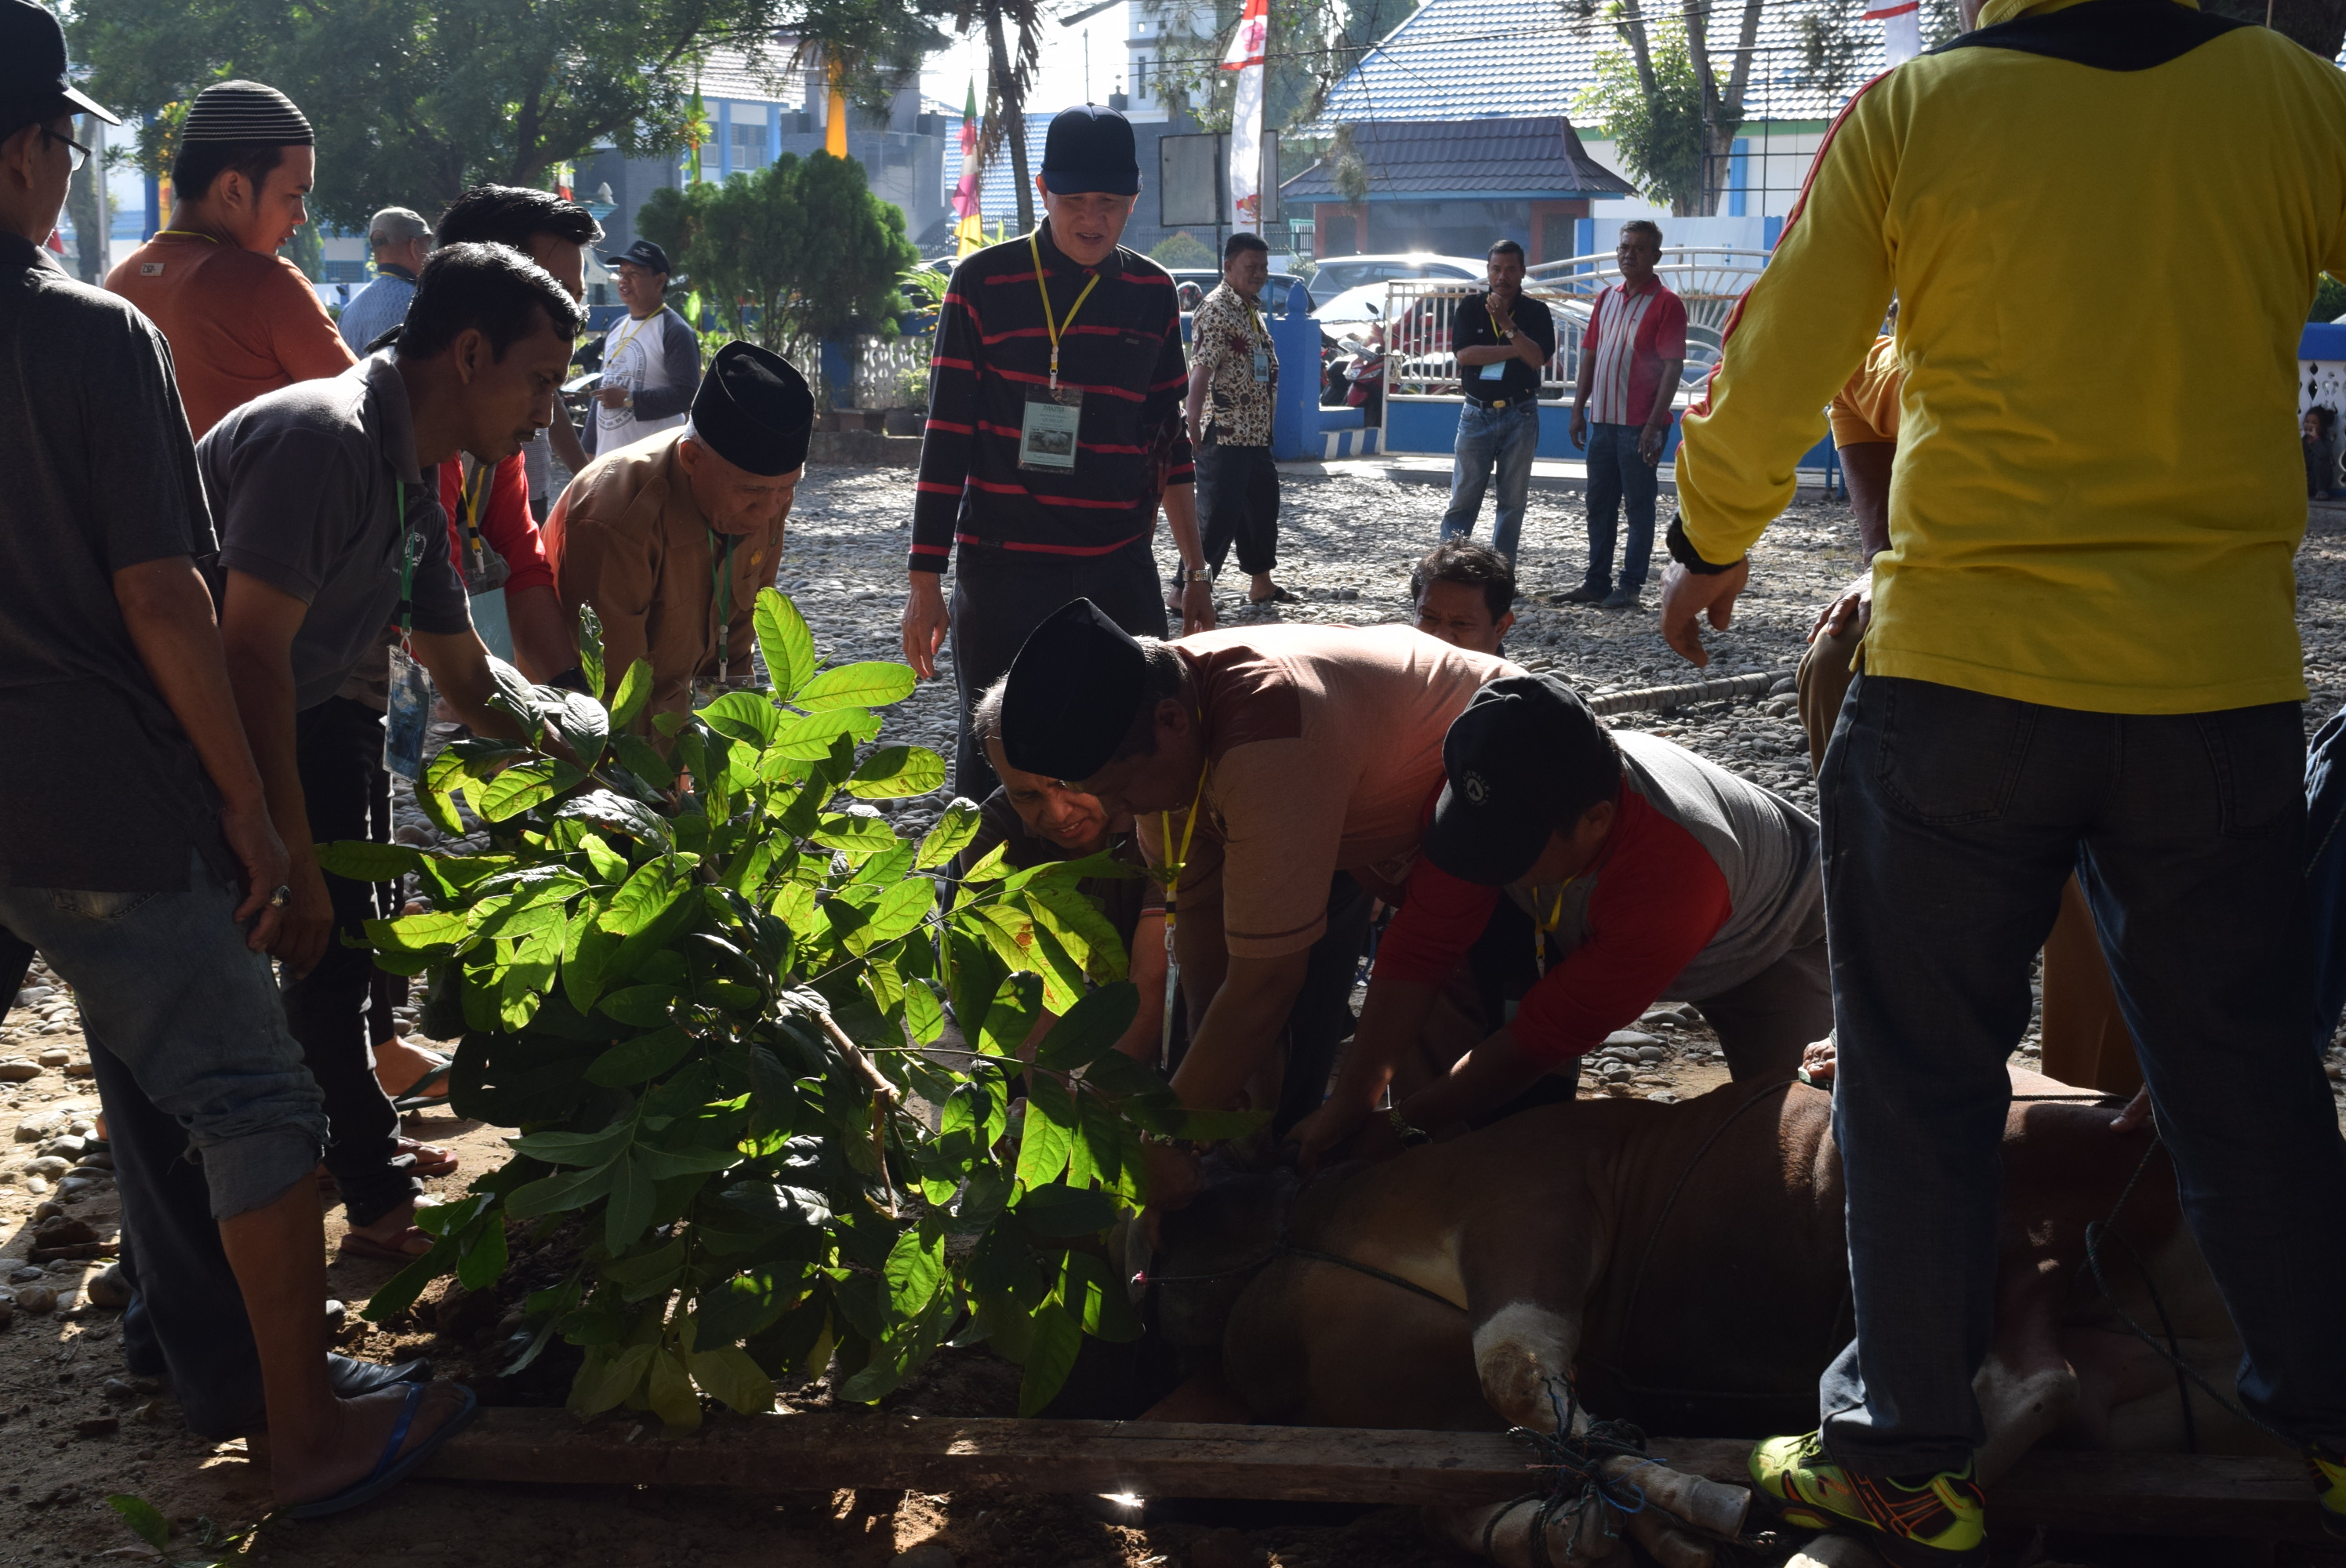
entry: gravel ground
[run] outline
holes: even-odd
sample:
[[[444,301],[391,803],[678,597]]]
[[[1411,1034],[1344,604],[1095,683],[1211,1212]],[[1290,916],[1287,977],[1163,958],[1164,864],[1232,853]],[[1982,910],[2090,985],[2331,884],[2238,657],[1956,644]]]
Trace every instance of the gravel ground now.
[[[576,1562],[692,1565],[887,1564],[906,1552],[905,1568],[1021,1568],[1061,1564],[1391,1568],[1464,1561],[1423,1543],[1409,1510],[1375,1510],[1352,1522],[1232,1509],[1223,1518],[1135,1529],[1106,1524],[1082,1499],[848,1492],[823,1497],[418,1485],[352,1525],[267,1532],[250,1556],[309,1568],[386,1563],[426,1568]],[[104,1148],[78,1131],[97,1109],[77,1013],[63,985],[38,970],[1,1025],[0,1093],[0,1421],[8,1460],[0,1482],[0,1565],[87,1562],[130,1543],[101,1501],[117,1491],[146,1495],[194,1534],[202,1517],[240,1525],[261,1511],[267,1488],[240,1442],[215,1446],[183,1432],[167,1390],[127,1374],[115,1315],[85,1298],[82,1284],[102,1259],[31,1263],[32,1249],[87,1233],[103,1247],[119,1227]],[[1343,473],[1287,482],[1280,577],[1302,601],[1271,609],[1225,604],[1226,626],[1281,619],[1357,625],[1408,618],[1407,570],[1435,535],[1443,491]],[[896,657],[912,479],[901,472],[819,468],[801,490],[780,575],[832,661]],[[1543,596],[1578,581],[1582,510],[1576,494],[1535,494],[1521,561],[1528,593],[1507,652],[1596,692],[1681,681],[1693,674],[1658,638],[1651,603],[1637,615],[1547,604]],[[1711,639],[1715,674],[1792,669],[1817,607],[1856,569],[1846,508],[1808,499],[1769,534],[1733,629]],[[1803,740],[1788,697],[1617,720],[1667,735],[1814,809]],[[339,1341],[348,1352],[384,1359],[425,1352],[501,1402],[536,1400],[495,1380],[508,1303],[436,1291],[389,1332],[350,1319]],[[1724,1081],[1713,1040],[1690,1011],[1659,1008],[1592,1064],[1586,1093],[1677,1098]],[[2346,681],[2346,510],[2318,512],[2300,562],[2300,617],[2313,692],[2308,728],[2338,708]],[[1005,1414],[1015,1397],[1002,1365],[979,1351],[946,1356],[891,1407],[960,1414]],[[464,1171],[433,1187],[448,1197],[502,1157],[501,1131],[437,1113],[410,1119],[411,1133],[459,1149]],[[885,737],[950,750],[955,710],[949,674],[892,712]],[[355,1306],[391,1275],[389,1265],[336,1263],[329,1288]],[[2076,1562],[2147,1565],[2151,1543],[2058,1543]],[[2178,1542],[2177,1563],[2236,1560]],[[827,1403],[820,1389],[784,1390],[792,1409]],[[403,838],[436,840],[403,801]],[[939,799],[901,805],[908,820],[933,818]],[[2284,1549],[2281,1562],[2339,1563]],[[506,1284],[523,1288],[532,1258]]]

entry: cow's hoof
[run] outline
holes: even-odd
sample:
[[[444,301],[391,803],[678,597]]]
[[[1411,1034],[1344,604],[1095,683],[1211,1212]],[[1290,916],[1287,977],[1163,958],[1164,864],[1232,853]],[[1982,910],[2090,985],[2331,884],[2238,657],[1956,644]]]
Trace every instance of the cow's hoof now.
[[[1886,1568],[1883,1559],[1863,1542],[1854,1537],[1834,1533],[1817,1537],[1789,1560],[1786,1568]]]

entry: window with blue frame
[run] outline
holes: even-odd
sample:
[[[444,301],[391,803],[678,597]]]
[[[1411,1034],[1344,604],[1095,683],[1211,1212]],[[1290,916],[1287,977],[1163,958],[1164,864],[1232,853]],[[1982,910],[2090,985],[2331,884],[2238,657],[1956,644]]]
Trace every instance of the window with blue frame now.
[[[730,170],[737,174],[762,168],[769,161],[768,127],[763,122],[745,123],[736,120],[729,127]]]

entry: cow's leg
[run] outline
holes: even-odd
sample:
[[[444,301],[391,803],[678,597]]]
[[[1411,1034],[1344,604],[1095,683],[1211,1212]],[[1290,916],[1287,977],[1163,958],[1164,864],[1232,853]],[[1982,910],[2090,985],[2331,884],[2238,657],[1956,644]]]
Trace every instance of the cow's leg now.
[[[1865,1543],[1852,1536],[1835,1533],[1821,1536],[1806,1544],[1787,1562],[1784,1568],[1886,1568],[1883,1559]]]
[[[1974,1478],[1984,1486],[1994,1483],[2025,1452],[2068,1421],[2079,1404],[2080,1381],[2060,1348],[2058,1309],[2070,1273],[2052,1258],[2024,1256],[2006,1258],[1998,1281],[1995,1331],[1986,1358],[1974,1380],[1974,1393],[1981,1410],[1986,1438],[1974,1455]]]
[[[1485,1400],[1504,1420],[1538,1431],[1586,1436],[1592,1420],[1569,1391],[1581,1339],[1583,1303],[1601,1262],[1606,1240],[1594,1203],[1553,1202],[1540,1214],[1486,1212],[1460,1238],[1461,1272],[1470,1309],[1476,1371]],[[1604,1504],[1545,1526],[1547,1553],[1558,1563],[1604,1563],[1624,1551],[1619,1536],[1625,1530],[1668,1568],[1705,1568],[1715,1555],[1698,1530],[1731,1539],[1740,1532],[1749,1495],[1627,1454],[1603,1461],[1598,1469],[1611,1483],[1637,1487],[1653,1506],[1626,1516]],[[1471,1550],[1489,1549],[1498,1562],[1530,1561],[1537,1510],[1529,1504],[1451,1511],[1434,1525],[1437,1533]]]

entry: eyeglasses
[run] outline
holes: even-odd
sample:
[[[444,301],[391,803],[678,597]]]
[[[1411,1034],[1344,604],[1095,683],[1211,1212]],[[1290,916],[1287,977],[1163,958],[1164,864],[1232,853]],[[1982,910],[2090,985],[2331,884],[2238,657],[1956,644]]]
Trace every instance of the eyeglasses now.
[[[70,168],[73,173],[80,171],[92,155],[92,149],[66,136],[41,127],[41,133],[46,141],[62,143],[71,149],[71,158]]]

